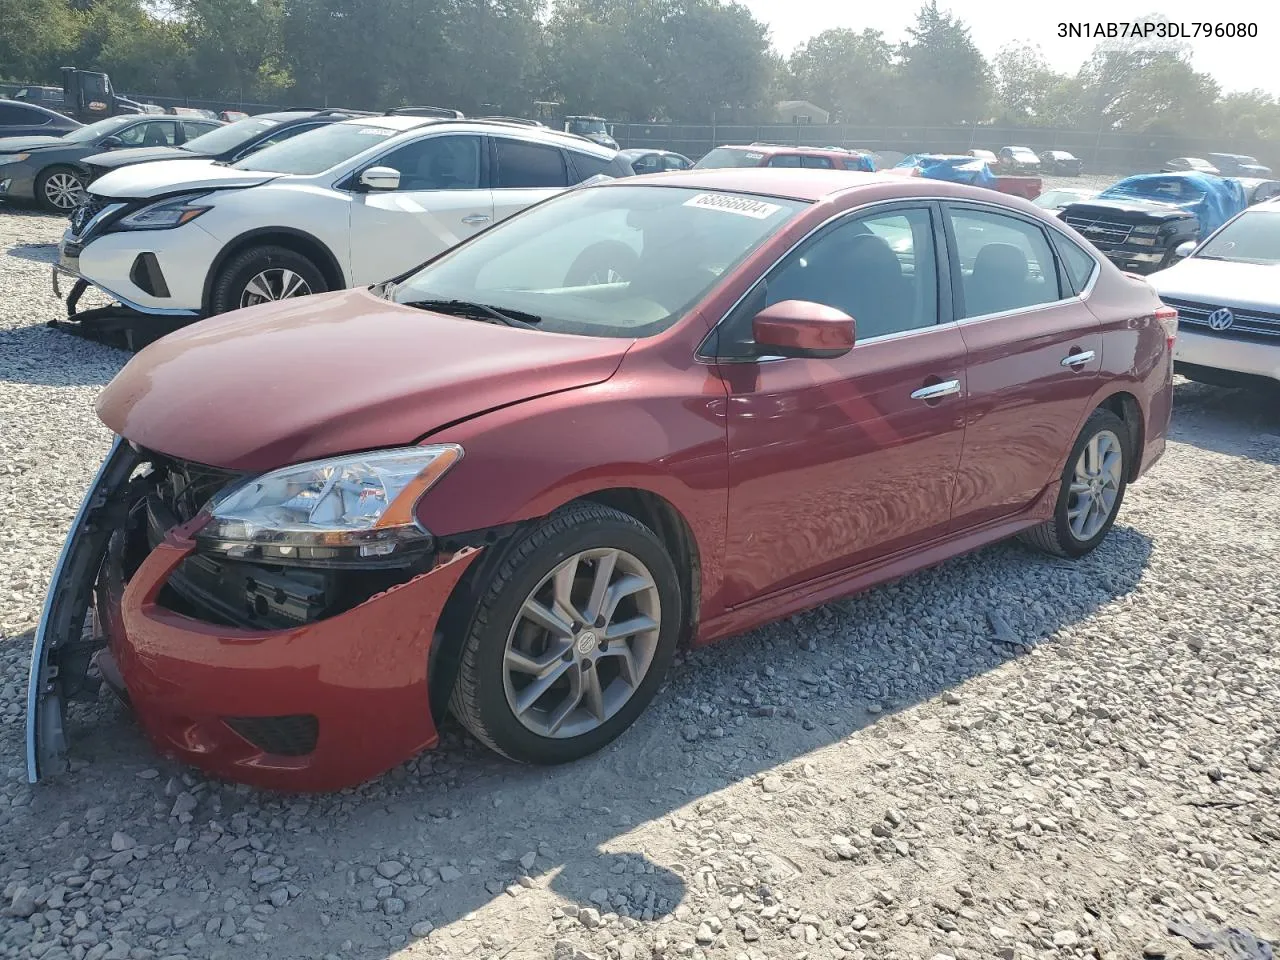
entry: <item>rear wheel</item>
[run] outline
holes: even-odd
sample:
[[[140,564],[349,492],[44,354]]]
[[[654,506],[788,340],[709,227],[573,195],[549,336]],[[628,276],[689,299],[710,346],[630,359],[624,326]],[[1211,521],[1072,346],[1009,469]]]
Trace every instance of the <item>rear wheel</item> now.
[[[323,274],[311,260],[291,249],[271,245],[250,248],[232,257],[221,269],[215,282],[211,302],[211,313],[216,314],[269,302],[325,292],[328,288]]]
[[[658,537],[634,518],[602,505],[580,504],[558,512],[510,548],[478,604],[464,641],[450,710],[483,743],[513,760],[551,765],[576,760],[602,748],[629,727],[653,698],[674,654],[681,616],[681,597],[675,566]]]
[[[86,198],[86,182],[83,176],[70,167],[58,166],[43,170],[36,179],[35,192],[37,202],[44,209],[51,212],[69,214]]]
[[[1111,530],[1124,497],[1132,454],[1129,430],[1123,420],[1108,410],[1098,409],[1091,414],[1072,449],[1063,472],[1053,519],[1019,535],[1023,541],[1047,553],[1072,559],[1082,557],[1096,548]]]

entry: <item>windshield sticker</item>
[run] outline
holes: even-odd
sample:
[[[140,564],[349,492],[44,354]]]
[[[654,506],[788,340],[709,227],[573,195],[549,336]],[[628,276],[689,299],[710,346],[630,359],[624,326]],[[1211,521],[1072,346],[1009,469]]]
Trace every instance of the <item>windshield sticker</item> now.
[[[752,160],[759,160],[764,158],[764,155],[761,153],[751,152],[747,152],[745,155],[747,159]]]
[[[361,127],[357,132],[362,135],[371,136],[385,137],[393,135],[396,131],[387,128],[365,127]]]
[[[694,196],[682,205],[733,213],[755,219],[766,219],[783,209],[778,205],[742,196],[704,193]]]

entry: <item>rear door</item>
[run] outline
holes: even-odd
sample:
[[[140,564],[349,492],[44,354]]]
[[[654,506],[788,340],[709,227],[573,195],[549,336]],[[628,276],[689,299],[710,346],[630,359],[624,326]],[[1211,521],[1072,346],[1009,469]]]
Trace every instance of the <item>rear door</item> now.
[[[1028,506],[1047,485],[1057,479],[1087,408],[1102,381],[1102,328],[1064,271],[1046,230],[1038,221],[983,203],[945,203],[956,314],[968,353],[968,400],[964,449],[957,477],[953,527],[966,528],[1011,515]]]
[[[379,282],[403,273],[484,228],[494,219],[491,192],[487,187],[484,137],[472,134],[436,134],[404,144],[367,163],[364,168],[390,167],[400,172],[400,186],[396,191],[354,192],[352,197],[350,243],[353,286]]]
[[[564,151],[557,147],[511,137],[491,136],[490,140],[491,148],[493,212],[493,222],[500,221],[532,205],[565,190],[570,184],[570,173]]]

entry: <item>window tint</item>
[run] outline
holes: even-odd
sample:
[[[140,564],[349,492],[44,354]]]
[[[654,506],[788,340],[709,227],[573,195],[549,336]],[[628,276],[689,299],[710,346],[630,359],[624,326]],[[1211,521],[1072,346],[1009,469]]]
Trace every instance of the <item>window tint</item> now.
[[[566,187],[568,183],[564,160],[561,151],[557,148],[496,137],[497,169],[494,184],[495,188],[550,187]]]
[[[764,307],[786,300],[803,300],[821,303],[844,311],[856,320],[858,341],[935,325],[937,321],[937,274],[935,246],[929,210],[918,208],[866,216],[833,225],[791,253],[773,269],[723,328],[717,348],[718,356],[739,357],[756,354],[751,338],[751,319]]]
[[[1064,265],[1069,280],[1075,293],[1081,293],[1087,286],[1097,267],[1095,259],[1073,242],[1055,233],[1054,237],[1058,253]]]
[[[133,147],[173,146],[176,141],[177,135],[177,122],[169,119],[164,121],[150,121],[137,124],[120,131],[116,134],[126,146]]]
[[[576,175],[573,182],[577,182],[598,175],[616,176],[616,172],[613,168],[612,159],[607,159],[584,153],[574,151],[571,156]]]
[[[797,155],[777,155],[771,158],[767,166],[775,167],[798,168],[802,166],[802,158]]]
[[[834,166],[829,158],[814,156],[807,156],[802,158],[802,166],[806,168],[813,168],[830,169]]]
[[[8,103],[0,102],[0,124],[42,125],[48,123],[51,118],[35,110],[16,103]]]
[[[480,183],[480,159],[481,137],[458,135],[430,137],[408,144],[373,162],[370,166],[385,166],[398,170],[401,175],[400,189],[417,191],[463,189],[477,189]]]
[[[1031,223],[1003,215],[954,207],[950,212],[961,269],[960,283],[964,302],[963,317],[974,317],[1053,302],[1061,298],[1055,261],[1048,241],[1041,228]]]

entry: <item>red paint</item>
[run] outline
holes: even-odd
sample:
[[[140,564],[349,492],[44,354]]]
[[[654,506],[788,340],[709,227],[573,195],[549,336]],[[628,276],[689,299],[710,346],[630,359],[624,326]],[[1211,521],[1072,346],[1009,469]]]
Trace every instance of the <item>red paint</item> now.
[[[1027,528],[1051,515],[1066,454],[1089,411],[1121,392],[1136,400],[1141,419],[1136,477],[1164,451],[1172,399],[1170,352],[1155,293],[1106,262],[1087,300],[865,341],[836,358],[717,364],[696,357],[714,323],[798,240],[835,214],[872,202],[915,197],[992,201],[1060,227],[1031,204],[974,187],[889,175],[797,170],[730,169],[665,173],[652,188],[672,185],[809,199],[814,203],[711,290],[700,305],[661,335],[638,341],[562,336],[441,317],[349,291],[224,315],[172,335],[140,353],[101,396],[102,419],[132,441],[160,452],[223,467],[259,470],[360,449],[440,441],[462,443],[467,455],[419,504],[419,520],[439,537],[539,517],[576,498],[621,488],[647,491],[668,503],[689,529],[699,577],[694,641],[705,643],[905,574]],[[330,620],[294,630],[254,635],[182,618],[154,602],[170,570],[192,547],[190,529],[177,531],[148,558],[123,593],[112,649],[146,731],[162,748],[219,775],[272,787],[319,790],[364,780],[436,742],[427,695],[427,646],[443,604],[472,560],[468,555]],[[310,758],[289,759],[259,755],[221,723],[220,716],[310,713],[321,716],[320,746]],[[932,401],[911,399],[913,390],[957,380],[960,391]],[[1060,361],[1075,350],[1094,350],[1097,359],[1075,373]]]

